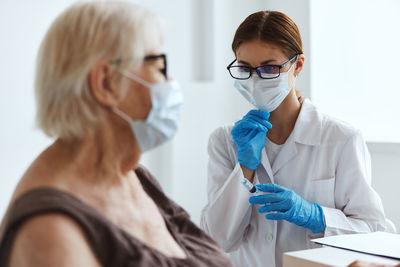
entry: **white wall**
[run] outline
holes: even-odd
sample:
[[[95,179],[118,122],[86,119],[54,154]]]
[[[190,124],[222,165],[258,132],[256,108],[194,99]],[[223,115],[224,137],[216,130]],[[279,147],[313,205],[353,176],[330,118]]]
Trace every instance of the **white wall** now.
[[[0,168],[1,174],[0,179],[0,218],[3,214],[14,187],[18,180],[35,156],[41,152],[50,142],[39,130],[35,129],[34,124],[35,109],[33,89],[34,63],[39,44],[51,22],[56,16],[72,2],[71,0],[41,1],[1,0],[0,5],[0,90],[1,94],[0,101]]]
[[[399,163],[400,145],[400,124],[398,123],[400,115],[400,85],[397,78],[399,69],[400,55],[397,51],[400,46],[400,35],[398,29],[400,25],[400,1],[394,0],[338,0],[334,1],[326,0],[311,0],[310,4],[311,62],[311,96],[313,101],[323,112],[346,121],[360,129],[368,142],[372,158],[372,185],[381,196],[388,217],[393,220],[399,232],[400,228],[400,211],[397,205],[400,201],[400,197],[397,192],[400,187]]]
[[[378,142],[400,142],[400,126],[397,122],[400,115],[400,106],[398,102],[400,95],[400,86],[398,79],[400,56],[398,52],[400,45],[400,36],[399,32],[400,20],[400,1],[394,0],[349,0],[311,0],[311,18],[312,73],[312,99],[321,109],[327,113],[340,118],[344,118],[349,122],[362,130],[367,140]]]
[[[381,197],[384,205],[386,215],[393,221],[399,233],[400,233],[400,210],[399,206],[400,202],[400,181],[399,176],[400,154],[400,143],[386,143],[368,142],[368,147],[372,157],[372,185]]]

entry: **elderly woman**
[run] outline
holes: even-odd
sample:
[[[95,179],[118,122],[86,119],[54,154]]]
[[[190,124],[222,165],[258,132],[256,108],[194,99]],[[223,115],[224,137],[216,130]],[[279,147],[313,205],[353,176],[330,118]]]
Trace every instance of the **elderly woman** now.
[[[177,83],[167,79],[166,58],[163,53],[160,29],[156,17],[139,7],[125,3],[99,2],[88,2],[73,5],[58,17],[48,31],[41,45],[37,62],[36,85],[37,117],[40,128],[48,135],[55,138],[55,142],[36,158],[18,184],[0,228],[0,266],[41,266],[231,266],[230,261],[215,243],[191,221],[187,213],[164,194],[157,182],[144,168],[138,166],[140,155],[173,137],[177,129],[177,122],[183,101],[182,95]]]

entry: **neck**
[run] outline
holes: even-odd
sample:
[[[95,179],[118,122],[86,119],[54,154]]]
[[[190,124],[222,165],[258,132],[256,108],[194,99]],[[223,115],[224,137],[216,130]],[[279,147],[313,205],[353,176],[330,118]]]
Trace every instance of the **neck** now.
[[[71,173],[80,179],[84,179],[88,182],[97,184],[102,183],[107,185],[123,183],[126,179],[136,167],[140,157],[140,150],[131,130],[124,121],[110,117],[117,115],[110,113],[108,118],[98,125],[94,130],[87,134],[81,139],[69,142],[58,140],[54,143],[54,148],[62,151],[60,161],[65,163]],[[115,123],[117,120],[119,124]]]
[[[300,102],[299,102],[294,89],[289,93],[289,94],[279,106],[279,107],[270,114],[270,121],[273,127],[269,130],[267,135],[270,140],[275,143],[280,145],[285,143],[287,139],[290,135],[295,125],[298,116],[300,112],[301,106]]]

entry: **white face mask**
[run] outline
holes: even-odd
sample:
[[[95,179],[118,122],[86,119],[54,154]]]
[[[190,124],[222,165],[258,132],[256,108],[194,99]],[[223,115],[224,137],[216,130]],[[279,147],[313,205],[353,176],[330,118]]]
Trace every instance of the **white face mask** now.
[[[184,101],[182,92],[178,82],[173,80],[160,83],[152,84],[142,79],[131,73],[124,71],[120,72],[125,76],[142,84],[150,89],[152,105],[150,113],[145,121],[135,121],[126,114],[114,107],[113,111],[129,123],[141,150],[143,152],[150,150],[168,141],[174,137],[177,132]]]
[[[243,80],[235,80],[234,87],[241,93],[244,98],[258,109],[270,112],[274,111],[284,100],[291,90],[289,86],[289,82],[288,75],[291,70],[296,64],[294,63],[287,72],[281,73],[279,77],[274,79],[261,79],[258,75],[254,73],[249,79]]]

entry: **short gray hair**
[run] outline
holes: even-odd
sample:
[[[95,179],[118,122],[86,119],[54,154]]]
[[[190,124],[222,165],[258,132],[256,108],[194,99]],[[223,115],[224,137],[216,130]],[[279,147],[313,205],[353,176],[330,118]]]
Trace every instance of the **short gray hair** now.
[[[87,1],[74,4],[57,17],[46,34],[41,44],[37,59],[35,83],[35,90],[37,109],[37,124],[48,136],[67,140],[81,137],[100,119],[104,116],[105,110],[94,98],[89,87],[88,76],[94,63],[100,60],[129,59],[129,66],[139,68],[146,53],[162,43],[162,32],[159,18],[142,7],[124,2],[100,1]]]

